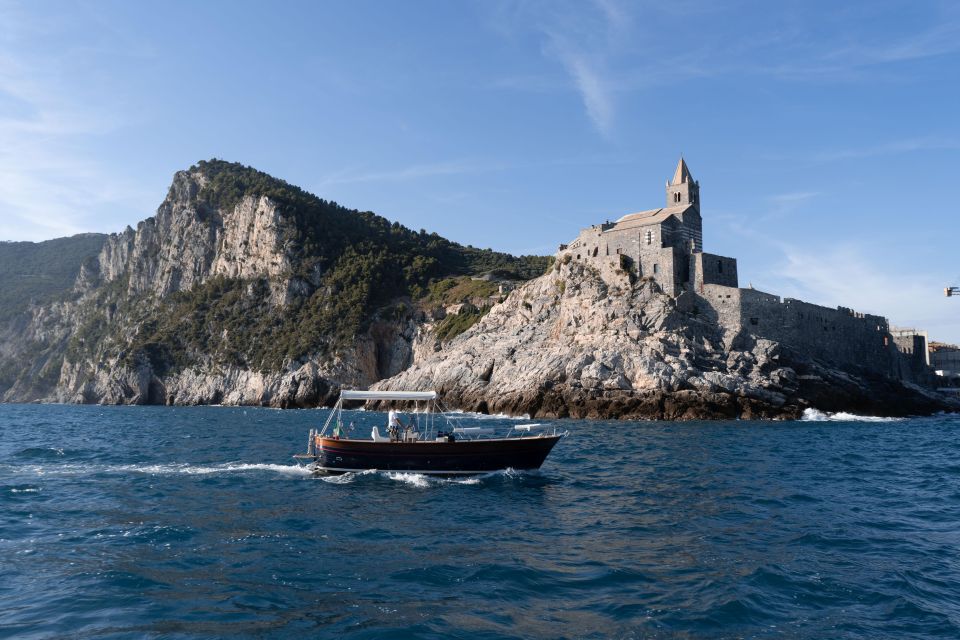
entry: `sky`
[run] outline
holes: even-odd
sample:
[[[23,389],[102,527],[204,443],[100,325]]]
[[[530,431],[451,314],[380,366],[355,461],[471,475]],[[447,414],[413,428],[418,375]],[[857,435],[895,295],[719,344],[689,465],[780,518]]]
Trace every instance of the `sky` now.
[[[221,0],[145,2],[0,0],[0,240],[40,240],[83,232],[117,232],[155,213],[175,173],[202,159],[220,158],[256,167],[323,197],[470,245],[519,254],[551,254],[589,225],[665,204],[664,188],[682,154],[701,186],[705,251],[738,258],[741,285],[830,306],[840,305],[886,316],[896,325],[927,329],[932,339],[960,342],[960,299],[943,297],[943,287],[960,284],[956,193],[960,163],[960,2],[827,2],[559,0],[261,1]]]

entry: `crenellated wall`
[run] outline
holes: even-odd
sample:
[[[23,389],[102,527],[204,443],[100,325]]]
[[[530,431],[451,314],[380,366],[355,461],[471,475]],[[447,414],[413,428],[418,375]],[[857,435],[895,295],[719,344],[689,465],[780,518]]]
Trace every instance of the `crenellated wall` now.
[[[700,313],[716,320],[723,330],[725,340],[729,343],[739,336],[747,334],[776,341],[789,346],[809,356],[833,363],[865,367],[876,372],[900,377],[898,353],[893,341],[887,321],[884,317],[860,313],[843,307],[831,308],[766,293],[752,289],[744,289],[704,283],[697,292],[697,308]]]
[[[705,253],[696,253],[691,256],[691,269],[695,291],[701,291],[703,285],[711,284],[737,288],[738,284],[737,261],[733,258]]]

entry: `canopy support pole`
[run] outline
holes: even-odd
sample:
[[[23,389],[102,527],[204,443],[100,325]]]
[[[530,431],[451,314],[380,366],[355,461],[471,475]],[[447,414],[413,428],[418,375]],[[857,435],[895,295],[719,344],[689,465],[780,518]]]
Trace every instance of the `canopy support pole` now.
[[[320,436],[324,436],[327,430],[335,415],[338,415],[342,410],[342,398],[338,400],[338,401],[325,422],[319,434]]]

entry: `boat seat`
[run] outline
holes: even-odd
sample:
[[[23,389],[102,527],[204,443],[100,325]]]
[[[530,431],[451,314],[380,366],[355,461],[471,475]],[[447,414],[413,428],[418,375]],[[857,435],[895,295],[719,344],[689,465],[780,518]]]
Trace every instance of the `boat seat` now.
[[[371,433],[371,437],[374,442],[385,442],[389,441],[389,438],[382,436],[376,426],[374,426]]]

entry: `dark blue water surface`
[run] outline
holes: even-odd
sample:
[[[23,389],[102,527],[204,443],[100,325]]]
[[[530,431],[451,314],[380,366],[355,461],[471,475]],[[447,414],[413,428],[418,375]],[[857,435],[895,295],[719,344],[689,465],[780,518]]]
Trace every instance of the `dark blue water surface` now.
[[[571,436],[560,443],[539,474],[500,473],[459,481],[380,472],[315,479],[293,464],[290,455],[305,448],[307,433],[327,412],[231,408],[16,406],[0,406],[0,637],[192,638],[225,637],[436,638],[960,637],[960,418],[941,417],[895,421],[832,420],[791,422],[639,423],[568,421]],[[383,415],[355,412],[350,418],[366,428]],[[467,416],[464,421],[509,424],[509,420]]]

